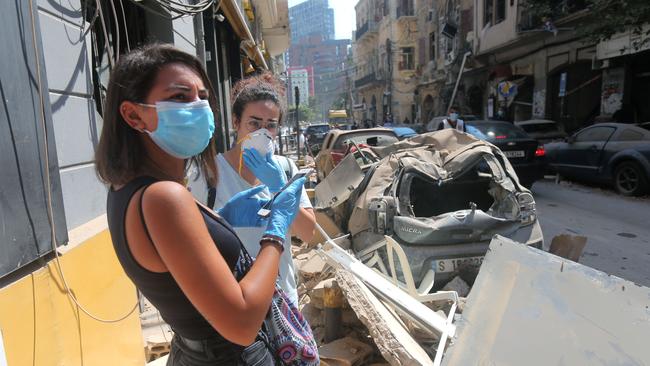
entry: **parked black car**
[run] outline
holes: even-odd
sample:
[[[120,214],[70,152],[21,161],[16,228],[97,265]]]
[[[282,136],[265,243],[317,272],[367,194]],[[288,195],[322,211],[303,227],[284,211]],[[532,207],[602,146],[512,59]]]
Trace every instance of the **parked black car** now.
[[[305,136],[307,143],[311,146],[322,144],[325,137],[330,130],[331,129],[329,124],[325,123],[326,124],[314,124],[307,126],[305,132]]]
[[[594,182],[612,184],[619,193],[630,196],[643,194],[649,188],[650,176],[650,131],[634,125],[615,123],[601,123],[582,129],[563,142],[550,143],[545,145],[549,167],[565,177]]]
[[[509,122],[488,120],[482,121],[465,121],[467,128],[467,132],[483,140],[485,140],[497,146],[506,156],[512,165],[521,183],[526,187],[530,188],[534,182],[543,178],[546,167],[545,151],[543,147],[539,145],[538,141],[529,136],[525,131]]]

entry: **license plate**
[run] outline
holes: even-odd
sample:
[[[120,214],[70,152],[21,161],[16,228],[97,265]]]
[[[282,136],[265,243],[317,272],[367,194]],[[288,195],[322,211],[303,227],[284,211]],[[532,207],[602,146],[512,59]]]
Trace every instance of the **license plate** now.
[[[436,263],[435,272],[440,273],[452,272],[456,271],[461,267],[465,265],[476,265],[480,266],[484,259],[483,255],[479,257],[471,257],[461,258],[447,259],[437,260]]]
[[[505,156],[509,158],[516,158],[525,157],[525,152],[523,151],[504,151]]]

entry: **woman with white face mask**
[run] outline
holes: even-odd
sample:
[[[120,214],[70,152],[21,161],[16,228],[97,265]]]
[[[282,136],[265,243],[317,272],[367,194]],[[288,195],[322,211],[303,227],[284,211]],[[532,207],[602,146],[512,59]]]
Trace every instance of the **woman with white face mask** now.
[[[261,184],[267,186],[257,197],[268,198],[281,189],[290,177],[299,171],[293,161],[285,157],[274,155],[274,140],[279,132],[283,113],[282,97],[284,90],[282,83],[269,72],[240,80],[234,87],[232,101],[233,123],[237,136],[236,144],[226,153],[218,155],[216,161],[220,174],[216,190],[214,209],[221,207],[236,194]],[[284,238],[285,248],[280,263],[279,279],[281,286],[293,301],[298,304],[296,274],[291,254],[291,233],[307,242],[314,236],[315,216],[310,202],[304,188],[300,200],[300,208],[289,234]],[[236,231],[244,243],[259,241],[264,232],[258,227],[236,227]],[[249,251],[253,256],[257,255],[258,248],[251,247]]]
[[[108,223],[116,255],[129,278],[157,309],[174,332],[167,366],[220,365],[275,365],[275,358],[267,348],[262,325],[267,316],[275,289],[275,281],[284,247],[283,242],[298,211],[303,179],[298,180],[277,197],[272,206],[270,218],[264,223],[256,213],[268,200],[255,196],[264,187],[257,187],[234,196],[218,211],[218,215],[197,202],[185,186],[186,169],[191,160],[200,167],[209,184],[216,184],[217,170],[214,161],[216,151],[214,137],[215,124],[213,111],[217,99],[198,58],[167,45],[150,45],[121,56],[111,73],[105,106],[102,132],[96,155],[97,174],[109,187],[107,206]],[[237,226],[258,228],[264,233],[253,243],[244,243],[256,249],[257,259],[251,267],[240,240],[232,228]]]

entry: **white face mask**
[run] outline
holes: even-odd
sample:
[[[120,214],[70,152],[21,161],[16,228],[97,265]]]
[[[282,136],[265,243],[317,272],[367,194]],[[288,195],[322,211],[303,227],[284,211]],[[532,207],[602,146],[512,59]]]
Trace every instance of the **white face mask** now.
[[[241,140],[241,144],[242,151],[245,149],[254,149],[258,151],[262,156],[266,156],[269,152],[274,154],[274,142],[273,135],[266,129],[260,129],[250,133]]]

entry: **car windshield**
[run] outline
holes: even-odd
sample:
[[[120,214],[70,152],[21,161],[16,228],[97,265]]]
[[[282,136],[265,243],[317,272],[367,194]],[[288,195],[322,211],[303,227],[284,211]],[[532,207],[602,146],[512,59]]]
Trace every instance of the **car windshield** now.
[[[330,128],[329,127],[328,125],[318,125],[316,126],[308,126],[307,129],[307,133],[324,133],[328,132]]]
[[[519,139],[530,138],[523,130],[518,127],[508,123],[494,122],[481,122],[470,124],[474,127],[480,131],[485,137],[486,141],[494,141],[514,139]]]
[[[521,128],[528,133],[546,133],[559,132],[558,126],[554,123],[535,123],[537,124],[532,124],[520,125]]]
[[[398,139],[394,134],[387,132],[380,133],[376,132],[363,132],[356,134],[350,134],[342,137],[337,140],[333,147],[334,150],[342,150],[348,147],[346,146],[352,142],[353,142],[361,147],[366,146],[386,146],[398,141]]]

